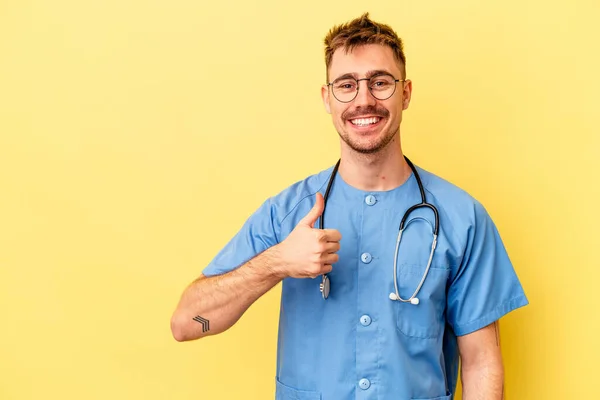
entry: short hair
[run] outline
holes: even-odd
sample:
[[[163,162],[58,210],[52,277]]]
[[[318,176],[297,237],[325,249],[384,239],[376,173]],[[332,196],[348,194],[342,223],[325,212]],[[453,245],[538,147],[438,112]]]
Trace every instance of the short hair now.
[[[362,45],[375,44],[389,46],[400,65],[400,69],[403,75],[402,78],[406,78],[406,60],[403,48],[403,43],[394,30],[388,25],[372,21],[369,17],[369,13],[365,13],[360,17],[349,22],[335,26],[329,31],[324,40],[325,48],[325,60],[327,75],[327,82],[329,79],[328,72],[334,52],[339,48],[343,48],[347,53]]]

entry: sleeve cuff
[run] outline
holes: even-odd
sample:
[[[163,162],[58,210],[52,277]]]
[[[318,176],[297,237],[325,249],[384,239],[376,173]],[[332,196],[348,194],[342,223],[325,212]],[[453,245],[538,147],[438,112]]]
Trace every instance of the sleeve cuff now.
[[[525,295],[520,295],[498,306],[492,311],[477,319],[464,324],[452,324],[453,330],[456,336],[460,336],[468,334],[478,330],[490,324],[499,319],[503,316],[516,309],[525,306],[529,304],[528,300]]]

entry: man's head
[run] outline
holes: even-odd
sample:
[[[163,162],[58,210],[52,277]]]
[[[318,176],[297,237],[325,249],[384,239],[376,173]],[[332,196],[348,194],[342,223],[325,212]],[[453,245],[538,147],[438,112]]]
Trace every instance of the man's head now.
[[[412,83],[406,79],[406,63],[402,41],[390,27],[370,20],[367,13],[359,18],[332,28],[325,38],[325,59],[327,71],[327,84],[322,87],[322,95],[326,111],[332,115],[333,122],[342,140],[353,150],[362,153],[375,153],[390,143],[399,131],[403,111],[409,106]]]

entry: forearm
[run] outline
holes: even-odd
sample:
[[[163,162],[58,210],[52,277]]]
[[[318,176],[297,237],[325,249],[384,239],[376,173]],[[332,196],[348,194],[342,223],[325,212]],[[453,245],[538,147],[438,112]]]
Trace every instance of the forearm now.
[[[195,281],[186,288],[172,317],[171,322],[172,333],[176,340],[181,341],[194,340],[205,336],[218,334],[230,328],[257,299],[267,292],[283,279],[281,260],[277,245],[267,250],[233,271],[219,276],[209,277],[203,277]]]
[[[504,380],[504,373],[502,363],[500,357],[489,357],[489,358],[475,362],[462,365],[461,372],[463,392],[463,400],[504,400],[503,388]]]
[[[461,375],[463,391],[463,400],[504,400],[504,373],[500,342],[499,325],[497,321],[473,333],[458,338],[459,349],[461,358]]]

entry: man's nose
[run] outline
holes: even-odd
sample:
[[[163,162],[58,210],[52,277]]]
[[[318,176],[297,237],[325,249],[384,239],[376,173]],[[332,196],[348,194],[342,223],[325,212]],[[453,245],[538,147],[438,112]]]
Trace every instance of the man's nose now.
[[[354,100],[354,105],[359,106],[375,105],[376,100],[373,96],[368,87],[369,81],[364,80],[358,82],[358,92],[356,97]]]

